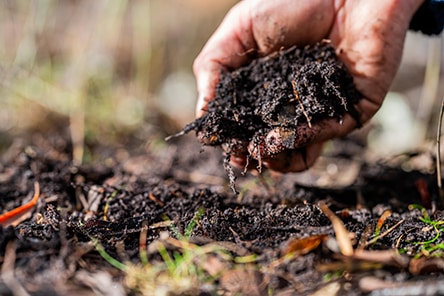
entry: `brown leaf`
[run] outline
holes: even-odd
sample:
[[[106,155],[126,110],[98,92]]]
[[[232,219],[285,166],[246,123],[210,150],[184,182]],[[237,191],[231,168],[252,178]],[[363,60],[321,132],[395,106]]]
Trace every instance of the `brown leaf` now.
[[[333,226],[338,244],[341,252],[345,256],[351,256],[353,253],[352,241],[351,241],[349,233],[345,227],[341,219],[336,216],[329,208],[324,202],[321,201],[317,204],[322,211],[330,220]]]
[[[303,238],[291,239],[287,241],[283,250],[283,255],[288,255],[286,254],[292,253],[296,255],[301,255],[306,254],[317,248],[320,244],[326,240],[327,236],[326,234],[322,234],[320,235],[316,235],[305,238]]]
[[[265,283],[264,285],[263,275],[261,272],[253,268],[243,268],[241,269],[230,270],[224,273],[220,279],[220,287],[229,293],[225,295],[268,295]]]
[[[412,259],[409,266],[409,270],[413,275],[428,274],[434,272],[439,272],[443,273],[444,271],[444,258],[420,258],[418,259]]]

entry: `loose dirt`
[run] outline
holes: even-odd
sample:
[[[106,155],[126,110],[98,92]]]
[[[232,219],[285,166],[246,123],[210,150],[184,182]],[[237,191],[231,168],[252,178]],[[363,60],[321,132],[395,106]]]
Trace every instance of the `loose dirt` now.
[[[191,136],[173,140],[168,149],[140,153],[122,160],[117,152],[107,160],[108,165],[74,166],[70,160],[69,144],[58,138],[56,143],[46,141],[24,147],[11,147],[2,161],[0,179],[1,208],[4,212],[20,205],[33,194],[33,181],[39,181],[41,196],[37,207],[27,219],[18,225],[0,228],[0,251],[2,263],[2,294],[8,294],[15,287],[6,274],[13,272],[18,285],[36,294],[68,295],[88,295],[95,289],[109,289],[106,279],[124,293],[138,293],[126,285],[127,273],[114,268],[98,252],[91,242],[98,242],[110,256],[126,264],[140,264],[141,234],[145,232],[144,242],[149,246],[162,241],[173,254],[184,250],[164,239],[164,233],[177,240],[188,231],[189,242],[202,246],[213,244],[225,249],[232,258],[255,258],[252,262],[234,266],[234,261],[228,261],[208,292],[208,285],[194,287],[192,294],[236,293],[253,294],[272,291],[273,295],[308,294],[334,284],[340,295],[359,295],[388,286],[399,289],[428,282],[433,288],[441,285],[441,259],[431,259],[433,254],[440,254],[438,246],[444,242],[440,230],[441,211],[430,212],[421,207],[409,208],[409,204],[425,204],[424,189],[430,199],[436,198],[436,183],[433,175],[416,171],[405,172],[400,168],[411,161],[412,157],[395,166],[363,163],[352,185],[337,189],[303,186],[294,179],[277,178],[264,174],[266,186],[250,175],[241,181],[242,199],[230,192],[221,163],[213,163],[209,172],[208,165],[221,152],[210,150],[196,155],[199,145]],[[353,236],[353,248],[369,251],[365,258],[343,257],[335,245],[335,232],[330,221],[316,204],[321,200],[327,202]],[[161,259],[157,251],[149,248],[148,259],[153,265]],[[248,285],[240,285],[247,280],[263,290],[251,292]],[[378,251],[390,253],[376,254],[377,259],[368,254]],[[187,226],[197,218],[197,222],[191,230]],[[214,262],[223,261],[218,256]]]

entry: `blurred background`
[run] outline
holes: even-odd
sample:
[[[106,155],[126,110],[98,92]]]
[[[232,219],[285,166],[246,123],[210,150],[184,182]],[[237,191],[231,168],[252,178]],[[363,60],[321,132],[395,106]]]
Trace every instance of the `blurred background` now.
[[[0,154],[17,141],[29,140],[37,134],[50,135],[58,132],[69,136],[72,142],[74,160],[80,162],[93,159],[93,147],[119,145],[123,147],[135,141],[137,145],[162,145],[164,136],[176,132],[185,124],[193,120],[196,95],[195,82],[191,67],[193,60],[230,7],[237,1],[231,0],[148,0],[107,1],[103,0],[68,0],[64,1],[46,0],[38,1],[0,1],[0,126]],[[383,155],[414,148],[435,138],[438,115],[443,95],[443,54],[442,37],[426,37],[416,33],[409,33],[400,70],[384,107],[372,123],[372,131],[366,131],[370,140],[369,148]]]
[[[125,145],[128,134],[145,142],[161,139],[169,132],[177,132],[181,126],[193,119],[196,93],[192,71],[192,63],[205,41],[235,1],[231,0],[215,1],[192,0],[182,1],[168,0],[132,1],[78,0],[66,1],[44,0],[40,1],[0,1],[0,131],[0,151],[10,146],[14,139],[33,136],[33,132],[44,131],[50,134],[56,131],[70,134],[75,147],[74,158],[78,160],[88,156],[88,147],[93,147],[96,142],[102,145]]]

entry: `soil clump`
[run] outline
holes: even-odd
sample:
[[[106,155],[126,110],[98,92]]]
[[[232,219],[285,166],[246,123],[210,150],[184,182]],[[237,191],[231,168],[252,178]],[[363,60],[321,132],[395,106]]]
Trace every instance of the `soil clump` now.
[[[249,64],[234,71],[221,73],[220,80],[217,86],[214,100],[210,101],[205,114],[186,126],[182,133],[195,131],[203,145],[222,146],[227,155],[246,155],[258,159],[275,155],[285,149],[292,149],[309,141],[300,126],[306,126],[310,128],[324,119],[336,118],[339,122],[346,112],[350,113],[359,124],[359,115],[354,106],[362,97],[355,87],[351,76],[344,65],[338,60],[334,49],[327,40],[304,48],[294,47],[254,60]],[[283,140],[278,146],[264,144],[264,138],[271,130],[278,128]]]

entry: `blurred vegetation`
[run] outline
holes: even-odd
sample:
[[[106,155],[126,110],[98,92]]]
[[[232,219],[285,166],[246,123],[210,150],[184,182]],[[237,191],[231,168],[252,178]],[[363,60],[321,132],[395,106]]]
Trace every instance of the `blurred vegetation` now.
[[[172,0],[127,1],[83,0],[59,1],[52,0],[32,1],[0,1],[0,37],[2,41],[0,52],[0,150],[8,146],[18,134],[32,137],[32,131],[52,132],[57,131],[70,134],[75,145],[80,151],[74,151],[74,157],[81,161],[85,144],[125,144],[125,135],[130,134],[143,140],[173,129],[170,125],[182,125],[193,118],[196,93],[191,67],[193,59],[234,1]],[[169,107],[163,103],[174,101]]]

